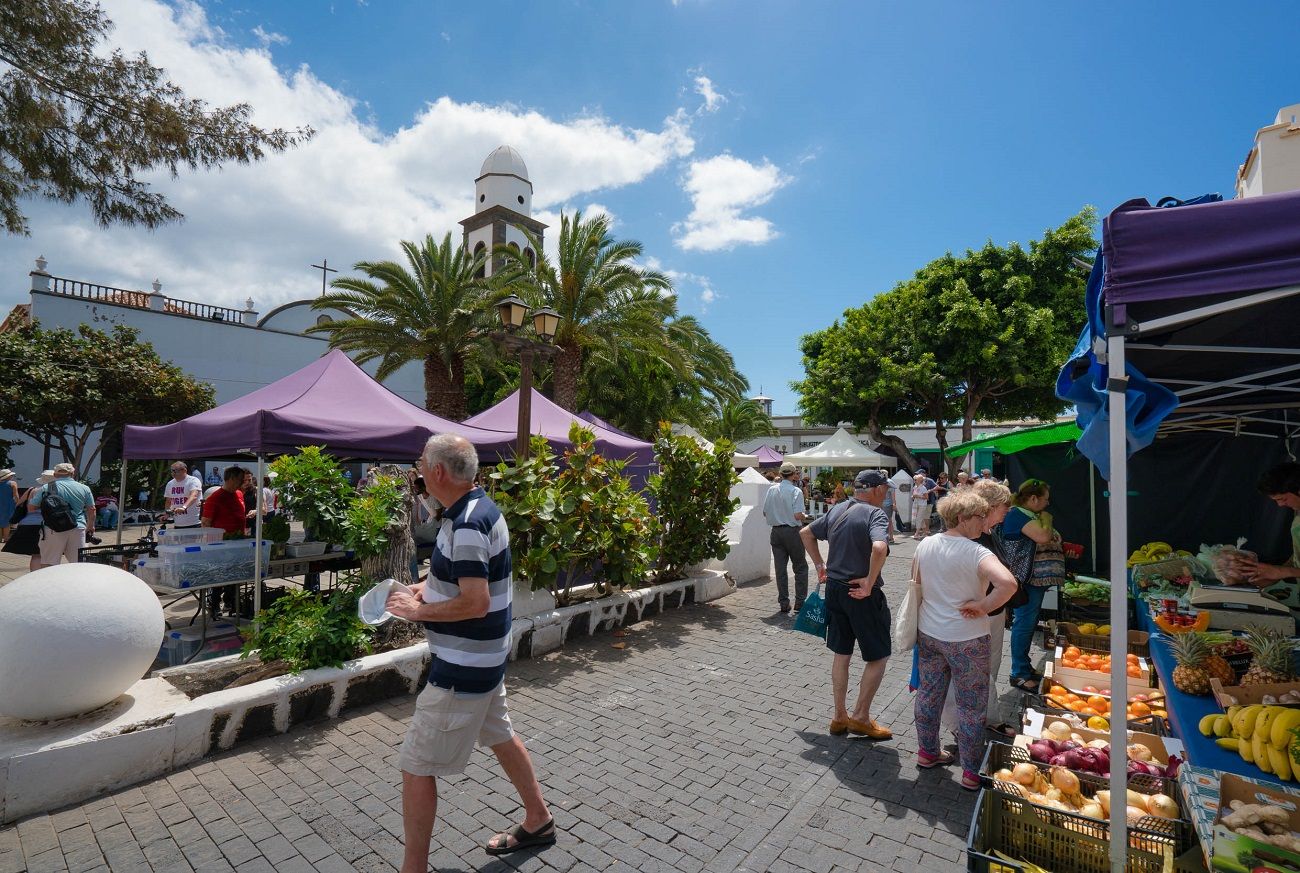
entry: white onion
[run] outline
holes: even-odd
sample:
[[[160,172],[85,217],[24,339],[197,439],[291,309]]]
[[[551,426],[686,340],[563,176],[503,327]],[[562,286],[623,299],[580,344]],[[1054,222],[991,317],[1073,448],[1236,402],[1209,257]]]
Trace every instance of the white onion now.
[[[1167,819],[1180,819],[1180,811],[1177,803],[1174,799],[1164,795],[1152,795],[1149,800],[1148,805],[1148,809],[1151,814]]]
[[[1026,762],[1022,762],[1015,765],[1012,772],[1015,780],[1022,785],[1032,787],[1040,773],[1033,764]]]

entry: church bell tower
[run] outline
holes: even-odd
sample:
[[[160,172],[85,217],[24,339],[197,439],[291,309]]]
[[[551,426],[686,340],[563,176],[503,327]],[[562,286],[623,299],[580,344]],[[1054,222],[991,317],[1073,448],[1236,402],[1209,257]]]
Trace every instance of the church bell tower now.
[[[483,275],[490,275],[500,269],[501,257],[490,255],[497,246],[508,245],[521,252],[527,263],[536,266],[537,256],[533,243],[519,228],[525,229],[541,243],[546,225],[530,217],[533,187],[522,157],[513,147],[502,145],[488,155],[475,182],[475,214],[460,222],[464,230],[464,245],[472,253],[486,251],[489,255]]]

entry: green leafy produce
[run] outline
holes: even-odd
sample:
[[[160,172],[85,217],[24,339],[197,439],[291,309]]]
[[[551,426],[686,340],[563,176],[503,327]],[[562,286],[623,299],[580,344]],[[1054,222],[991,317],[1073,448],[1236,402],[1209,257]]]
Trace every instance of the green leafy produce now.
[[[1063,587],[1063,592],[1066,597],[1075,600],[1098,601],[1107,601],[1110,597],[1111,590],[1109,585],[1097,583],[1066,582]]]

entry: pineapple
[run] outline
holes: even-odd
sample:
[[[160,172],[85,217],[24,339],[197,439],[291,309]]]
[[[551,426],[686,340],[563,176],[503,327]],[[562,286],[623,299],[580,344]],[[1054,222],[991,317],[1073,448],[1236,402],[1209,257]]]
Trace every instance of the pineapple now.
[[[1240,681],[1241,686],[1264,684],[1285,683],[1294,681],[1295,675],[1292,669],[1292,640],[1277,629],[1256,626],[1252,626],[1247,632],[1246,642],[1253,656],[1252,664]]]
[[[1204,660],[1203,666],[1212,678],[1217,678],[1224,687],[1236,685],[1236,674],[1230,664],[1221,656],[1212,652]]]
[[[1209,693],[1211,675],[1205,667],[1205,663],[1210,653],[1210,647],[1203,634],[1194,631],[1173,635],[1171,648],[1177,664],[1172,676],[1172,682],[1178,690],[1190,695],[1204,695]]]

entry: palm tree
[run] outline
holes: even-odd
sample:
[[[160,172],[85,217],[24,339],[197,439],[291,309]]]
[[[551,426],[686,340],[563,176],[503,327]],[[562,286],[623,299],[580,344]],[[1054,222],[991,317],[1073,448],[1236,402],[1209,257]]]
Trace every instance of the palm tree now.
[[[687,364],[668,337],[667,322],[676,313],[669,279],[661,273],[635,265],[643,250],[639,242],[615,240],[610,234],[609,217],[600,214],[584,221],[579,211],[571,217],[562,215],[556,262],[545,255],[539,241],[528,235],[539,260],[535,268],[528,264],[523,254],[514,246],[499,246],[495,253],[503,260],[502,280],[532,306],[551,306],[562,318],[554,343],[561,349],[552,364],[554,400],[568,410],[576,407],[584,364],[592,355],[614,363],[629,353],[666,359],[674,370],[683,371]]]
[[[716,413],[716,417],[703,428],[704,435],[712,440],[726,439],[735,444],[759,437],[774,436],[777,432],[765,412],[752,400],[742,399],[721,404]]]
[[[487,352],[487,338],[492,326],[490,305],[494,282],[480,277],[487,255],[485,251],[473,255],[461,245],[453,248],[449,232],[439,246],[430,234],[420,245],[406,240],[400,243],[408,264],[389,261],[356,263],[353,267],[367,278],[341,277],[330,284],[335,291],[314,301],[313,309],[342,309],[353,316],[309,327],[308,331],[328,334],[331,347],[354,353],[357,363],[380,359],[376,377],[381,381],[409,362],[423,363],[426,409],[456,421],[466,418],[465,375]]]

